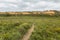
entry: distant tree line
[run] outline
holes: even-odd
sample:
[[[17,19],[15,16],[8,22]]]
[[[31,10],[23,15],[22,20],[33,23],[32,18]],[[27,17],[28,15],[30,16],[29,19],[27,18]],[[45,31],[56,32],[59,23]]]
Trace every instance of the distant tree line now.
[[[21,12],[18,14],[9,14],[9,12],[5,12],[5,14],[1,13],[3,14],[0,14],[0,16],[50,16],[52,15],[45,14],[41,13],[39,15],[37,11],[35,15],[33,12],[27,12],[31,14],[22,14],[22,12]],[[57,11],[56,10],[54,15],[51,16],[53,16],[57,16],[55,17],[60,16],[60,12]]]

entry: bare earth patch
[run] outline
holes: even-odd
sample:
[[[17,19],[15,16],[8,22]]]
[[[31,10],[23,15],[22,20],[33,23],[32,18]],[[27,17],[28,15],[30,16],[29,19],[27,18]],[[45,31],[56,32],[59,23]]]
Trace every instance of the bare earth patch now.
[[[34,23],[32,26],[28,31],[23,37],[22,40],[29,40],[29,39],[31,35],[34,30]]]

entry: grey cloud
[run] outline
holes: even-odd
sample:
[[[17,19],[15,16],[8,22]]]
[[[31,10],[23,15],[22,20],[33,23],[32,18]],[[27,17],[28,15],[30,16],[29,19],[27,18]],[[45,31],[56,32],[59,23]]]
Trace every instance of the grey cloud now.
[[[42,0],[22,0],[25,2],[37,2]]]
[[[60,2],[60,0],[41,0],[44,1],[53,2],[58,3],[56,2]]]
[[[60,2],[60,0],[22,0],[25,2],[37,3],[37,2],[42,1],[54,2]]]

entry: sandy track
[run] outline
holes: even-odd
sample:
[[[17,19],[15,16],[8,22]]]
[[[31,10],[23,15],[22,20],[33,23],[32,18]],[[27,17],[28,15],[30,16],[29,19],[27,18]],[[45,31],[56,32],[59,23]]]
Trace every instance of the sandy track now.
[[[32,26],[28,31],[23,37],[22,40],[29,40],[29,39],[31,35],[34,30],[34,23]]]

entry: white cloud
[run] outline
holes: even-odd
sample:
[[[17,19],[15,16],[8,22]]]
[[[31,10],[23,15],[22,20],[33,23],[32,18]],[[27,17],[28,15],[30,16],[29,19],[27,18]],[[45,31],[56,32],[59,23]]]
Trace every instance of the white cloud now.
[[[0,3],[0,7],[7,7],[4,3]]]
[[[18,7],[18,5],[12,4],[0,3],[0,7],[5,7],[3,8],[7,7],[5,8],[10,7]]]
[[[45,1],[40,1],[35,4],[34,5],[32,8],[32,9],[37,10],[46,10],[47,9],[48,10],[53,9],[57,10],[60,9],[60,3],[51,2]]]
[[[3,12],[3,9],[7,9],[10,11],[10,10],[14,11],[15,11],[19,10],[17,11],[26,10],[24,11],[29,10],[27,11],[31,10],[29,11],[36,10],[48,10],[52,9],[59,10],[60,8],[60,1],[56,0],[52,1],[54,0],[0,0],[0,9],[1,7],[0,12],[2,10]],[[56,3],[56,1],[57,1],[57,2]],[[12,10],[12,9],[13,9],[14,10]],[[6,11],[7,10],[5,10],[5,11]]]
[[[4,1],[11,2],[17,2],[17,0],[6,0]]]
[[[8,4],[7,6],[18,7],[18,5],[12,4]]]

